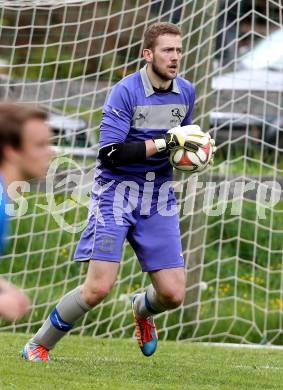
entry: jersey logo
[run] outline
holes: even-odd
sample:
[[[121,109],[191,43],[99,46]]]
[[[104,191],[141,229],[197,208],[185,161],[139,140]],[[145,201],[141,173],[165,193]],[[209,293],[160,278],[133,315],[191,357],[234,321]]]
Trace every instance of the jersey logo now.
[[[148,125],[148,117],[149,109],[144,107],[138,107],[135,112],[133,116],[132,122],[132,126],[139,128],[147,127]]]
[[[112,112],[113,112],[118,116],[120,117],[119,112],[120,111],[114,108],[112,108]]]
[[[174,118],[170,121],[170,122],[175,125],[173,126],[180,125],[182,121],[182,120],[184,117],[181,113],[179,108],[175,108],[171,110],[171,113]]]
[[[136,118],[136,120],[144,119],[145,121],[146,118],[142,112],[140,112]]]
[[[112,148],[111,150],[107,155],[109,158],[113,152],[117,150],[112,146]]]

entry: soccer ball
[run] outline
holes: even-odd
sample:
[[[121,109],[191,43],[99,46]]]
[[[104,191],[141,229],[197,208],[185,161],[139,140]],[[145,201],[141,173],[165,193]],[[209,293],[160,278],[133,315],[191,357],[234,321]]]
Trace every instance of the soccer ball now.
[[[199,149],[196,151],[189,150],[182,147],[177,148],[172,150],[169,158],[171,165],[175,168],[179,170],[185,171],[189,173],[198,172],[202,171],[209,163],[211,160],[212,154],[214,149],[213,140],[210,141],[203,145],[199,146]]]

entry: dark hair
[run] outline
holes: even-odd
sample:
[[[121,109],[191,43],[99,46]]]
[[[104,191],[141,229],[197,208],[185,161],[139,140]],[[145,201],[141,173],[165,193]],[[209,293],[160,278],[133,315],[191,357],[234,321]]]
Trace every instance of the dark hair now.
[[[39,108],[34,106],[30,104],[7,102],[2,102],[0,105],[0,165],[3,161],[4,157],[4,148],[9,145],[15,149],[20,149],[22,142],[22,134],[24,125],[28,120],[35,119],[46,121],[48,117],[47,113]]]
[[[155,23],[149,26],[145,32],[144,37],[143,49],[154,49],[156,43],[156,39],[161,35],[169,34],[176,35],[182,35],[182,33],[179,27],[174,24],[166,22],[162,22],[158,23]]]

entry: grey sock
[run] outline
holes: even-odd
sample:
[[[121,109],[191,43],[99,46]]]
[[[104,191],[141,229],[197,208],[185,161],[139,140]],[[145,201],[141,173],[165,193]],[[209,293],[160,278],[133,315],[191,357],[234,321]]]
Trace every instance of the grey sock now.
[[[135,311],[140,317],[146,318],[155,314],[163,312],[167,310],[158,300],[156,291],[153,286],[152,284],[151,284],[144,293],[141,294],[136,298],[134,303]]]
[[[92,307],[87,304],[83,299],[82,295],[80,291],[81,287],[79,286],[67,294],[63,297],[52,311],[50,315],[39,330],[33,337],[30,341],[43,346],[48,349],[52,349],[60,339],[66,335],[68,331],[72,328],[75,321],[82,317],[85,313],[89,311]]]

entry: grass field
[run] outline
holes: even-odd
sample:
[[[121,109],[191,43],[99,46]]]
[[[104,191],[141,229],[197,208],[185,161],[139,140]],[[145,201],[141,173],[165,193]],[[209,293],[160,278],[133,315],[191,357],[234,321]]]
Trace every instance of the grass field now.
[[[61,342],[53,353],[53,361],[49,364],[36,364],[24,361],[19,356],[19,352],[28,336],[1,333],[0,342],[2,349],[0,356],[0,390],[16,389],[23,390],[30,389],[43,390],[47,389],[58,390],[64,388],[70,390],[111,389],[115,390],[142,389],[208,389],[220,390],[245,389],[282,389],[283,375],[283,353],[279,350],[234,348],[208,346],[197,344],[166,342],[160,342],[157,353],[151,358],[142,357],[134,340],[100,339],[85,337],[70,336]]]

